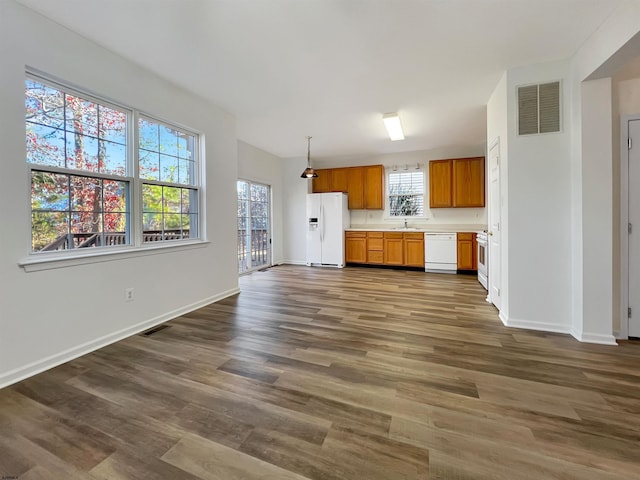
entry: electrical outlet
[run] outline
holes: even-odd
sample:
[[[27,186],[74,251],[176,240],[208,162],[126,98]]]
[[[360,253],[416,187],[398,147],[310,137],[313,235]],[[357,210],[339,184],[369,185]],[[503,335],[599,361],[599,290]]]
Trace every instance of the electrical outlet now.
[[[125,291],[125,301],[128,302],[133,301],[134,299],[134,289],[132,288],[126,288]]]

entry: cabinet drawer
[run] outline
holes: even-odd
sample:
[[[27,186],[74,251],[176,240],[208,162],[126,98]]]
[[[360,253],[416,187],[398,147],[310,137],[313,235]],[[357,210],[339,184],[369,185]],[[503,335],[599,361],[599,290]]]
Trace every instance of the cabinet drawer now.
[[[367,237],[370,238],[383,238],[383,234],[384,235],[382,231],[371,231],[367,232]]]
[[[387,239],[402,239],[403,237],[403,233],[391,232],[384,232],[384,238]]]
[[[383,262],[383,252],[382,250],[376,251],[369,250],[367,253],[367,259],[368,263],[375,264],[382,264]]]
[[[424,234],[422,233],[404,233],[404,238],[406,239],[410,239],[421,240],[424,238]]]
[[[363,231],[346,231],[345,234],[346,238],[366,238],[367,234],[367,232]]]
[[[382,251],[383,249],[383,239],[381,238],[368,238],[367,243],[367,247],[369,251]]]
[[[460,240],[468,240],[468,241],[473,239],[473,233],[457,233],[457,239]]]

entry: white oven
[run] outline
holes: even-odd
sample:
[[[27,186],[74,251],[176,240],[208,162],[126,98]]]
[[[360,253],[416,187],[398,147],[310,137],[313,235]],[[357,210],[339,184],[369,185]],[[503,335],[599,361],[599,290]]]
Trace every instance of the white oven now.
[[[477,258],[478,280],[485,289],[488,289],[488,258],[487,235],[487,231],[477,232],[477,248],[478,246]]]

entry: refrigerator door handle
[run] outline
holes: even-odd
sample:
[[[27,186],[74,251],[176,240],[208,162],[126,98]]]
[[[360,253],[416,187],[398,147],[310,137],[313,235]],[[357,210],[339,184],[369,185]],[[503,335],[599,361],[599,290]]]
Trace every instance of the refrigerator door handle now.
[[[322,204],[320,207],[320,216],[319,229],[320,239],[321,243],[323,241],[324,225],[324,209]]]

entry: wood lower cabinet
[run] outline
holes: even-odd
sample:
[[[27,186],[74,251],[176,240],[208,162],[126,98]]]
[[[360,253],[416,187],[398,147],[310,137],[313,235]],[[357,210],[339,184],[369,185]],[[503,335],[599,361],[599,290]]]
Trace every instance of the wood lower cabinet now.
[[[383,254],[384,250],[384,236],[383,232],[377,231],[373,232],[367,232],[367,264],[384,264],[384,258]]]
[[[404,251],[404,266],[424,267],[424,233],[403,233]]]
[[[367,233],[358,231],[356,232],[350,231],[345,233],[345,263],[367,263]]]
[[[384,232],[384,247],[383,256],[385,265],[395,265],[400,266],[404,265],[404,242],[402,233],[388,232]]]
[[[346,263],[353,263],[377,265],[403,266],[424,268],[424,234],[417,232],[410,233],[373,231],[346,231],[345,236]]]
[[[457,233],[457,270],[468,270],[472,271],[477,270],[477,246],[476,233]]]

